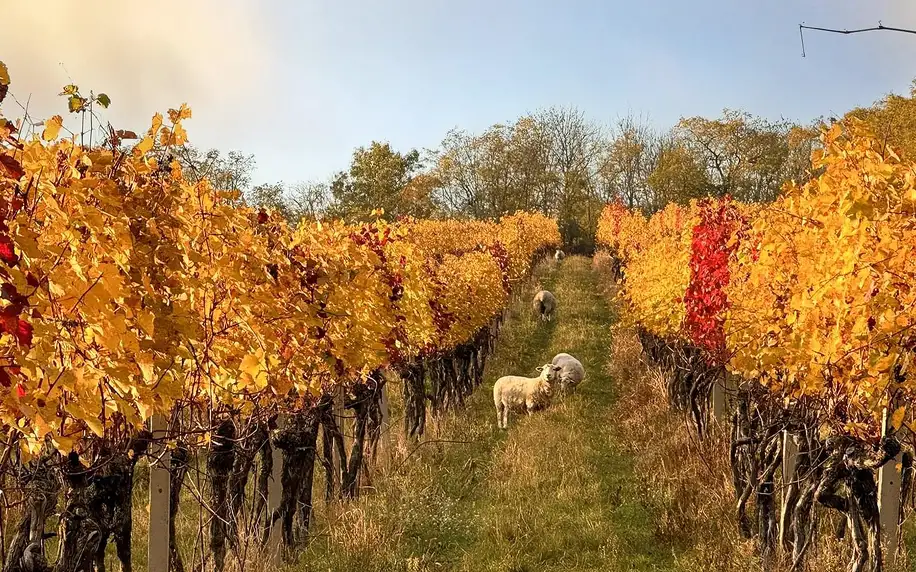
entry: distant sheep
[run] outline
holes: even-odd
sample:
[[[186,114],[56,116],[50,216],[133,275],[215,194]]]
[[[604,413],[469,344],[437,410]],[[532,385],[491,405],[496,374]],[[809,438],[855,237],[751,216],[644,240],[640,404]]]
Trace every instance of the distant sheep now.
[[[529,415],[535,411],[547,407],[550,403],[552,392],[552,385],[561,367],[551,364],[546,364],[540,367],[540,375],[535,378],[516,376],[504,376],[498,379],[494,385],[493,392],[494,403],[496,408],[498,425],[500,429],[507,429],[509,409],[515,412],[523,410]]]
[[[566,255],[563,251],[558,249],[555,253],[554,257],[557,262],[558,262],[563,259]]]
[[[556,380],[559,384],[561,392],[565,392],[566,390],[575,388],[585,378],[585,371],[581,362],[571,355],[567,353],[559,353],[552,359],[552,364],[560,368]]]
[[[533,302],[533,307],[535,312],[538,313],[540,319],[546,321],[550,321],[552,318],[556,308],[556,300],[553,294],[545,290],[539,290],[535,296]]]

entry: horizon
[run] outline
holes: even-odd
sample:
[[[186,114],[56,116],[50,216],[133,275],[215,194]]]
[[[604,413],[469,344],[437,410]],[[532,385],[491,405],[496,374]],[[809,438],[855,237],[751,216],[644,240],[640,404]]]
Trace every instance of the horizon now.
[[[724,109],[739,109],[760,117],[803,123],[872,104],[889,93],[907,93],[916,72],[904,62],[912,38],[890,32],[847,36],[810,31],[805,34],[806,59],[801,57],[798,23],[849,29],[876,25],[916,27],[916,8],[883,0],[867,7],[855,2],[781,1],[765,6],[734,6],[721,0],[683,7],[667,0],[660,15],[645,7],[582,0],[557,9],[544,2],[491,5],[478,0],[444,8],[403,0],[381,7],[360,1],[301,5],[285,0],[257,6],[242,1],[182,3],[166,0],[164,9],[91,0],[76,7],[42,0],[3,7],[13,26],[3,54],[12,78],[11,92],[36,121],[66,112],[65,100],[56,96],[65,83],[110,95],[113,105],[101,115],[117,128],[145,130],[152,115],[187,102],[195,114],[187,126],[192,146],[253,154],[257,163],[251,184],[326,180],[349,165],[353,150],[377,139],[403,152],[437,147],[450,128],[476,133],[548,106],[575,107],[602,125],[629,114],[646,118],[657,129],[669,129],[683,116],[719,117]],[[22,114],[12,99],[3,107],[9,117]],[[183,15],[168,21],[151,17],[165,12]]]

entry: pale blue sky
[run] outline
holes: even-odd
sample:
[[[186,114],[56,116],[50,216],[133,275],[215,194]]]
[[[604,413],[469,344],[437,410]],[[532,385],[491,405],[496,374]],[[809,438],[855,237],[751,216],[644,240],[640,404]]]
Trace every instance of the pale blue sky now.
[[[202,146],[255,153],[258,165],[255,182],[323,179],[347,165],[352,149],[376,139],[390,141],[396,149],[434,147],[450,127],[476,131],[549,105],[576,105],[594,119],[609,122],[631,111],[665,127],[688,115],[716,116],[727,106],[774,118],[781,116],[802,121],[869,103],[889,92],[906,92],[916,72],[916,36],[888,33],[841,36],[806,31],[807,59],[800,56],[798,23],[848,28],[883,24],[916,28],[916,5],[908,1],[869,0],[680,1],[626,2],[589,0],[547,1],[324,0],[318,1],[162,0],[157,19],[151,7],[114,5],[103,0],[88,0],[89,9],[66,11],[54,0],[30,0],[16,6],[0,0],[0,13],[38,25],[64,30],[85,25],[116,30],[116,37],[72,43],[62,32],[59,42],[27,33],[0,43],[18,98],[33,96],[32,112],[40,116],[62,111],[53,96],[68,79],[110,93],[114,104],[108,116],[116,126],[143,127],[151,113],[187,101],[196,113],[187,126],[193,142]],[[183,21],[171,24],[160,15],[172,13],[169,4],[182,7]]]

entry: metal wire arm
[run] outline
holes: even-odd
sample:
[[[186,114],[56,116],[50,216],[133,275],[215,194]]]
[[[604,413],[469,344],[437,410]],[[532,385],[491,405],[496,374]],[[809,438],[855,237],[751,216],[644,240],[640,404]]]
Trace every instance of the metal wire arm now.
[[[808,26],[803,23],[799,25],[799,30],[802,49],[802,57],[806,57],[805,51],[803,31],[805,29],[848,35],[858,33],[876,31],[887,31],[907,33],[912,34],[916,34],[916,30],[884,26],[879,19],[878,25],[875,27],[856,29],[852,30],[827,28],[812,26]]]

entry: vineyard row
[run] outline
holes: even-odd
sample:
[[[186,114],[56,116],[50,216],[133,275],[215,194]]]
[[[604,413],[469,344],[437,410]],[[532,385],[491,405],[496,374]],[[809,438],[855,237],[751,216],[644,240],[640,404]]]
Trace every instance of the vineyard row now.
[[[185,479],[196,467],[206,472],[206,495],[208,542],[194,556],[221,571],[230,548],[240,555],[242,538],[256,536],[265,545],[278,524],[287,548],[302,544],[308,531],[317,440],[321,432],[329,498],[355,495],[380,437],[385,382],[393,373],[403,381],[405,431],[412,436],[423,434],[428,403],[435,412],[459,406],[479,383],[509,297],[538,257],[561,240],[555,220],[523,211],[494,221],[412,220],[358,224],[306,221],[292,227],[277,213],[244,206],[238,192],[214,188],[208,180],[190,181],[173,155],[188,140],[182,124],[192,113],[186,107],[153,117],[151,128],[130,147],[121,138],[135,135],[115,131],[103,146],[83,147],[72,138],[60,138],[60,118],[49,119],[40,138],[18,139],[15,124],[0,117],[0,420],[5,436],[0,463],[4,509],[0,516],[3,571],[92,570],[113,540],[124,570],[131,570],[131,509],[135,465],[151,453],[153,488],[176,491],[151,506],[151,514],[165,515],[169,528],[155,531],[173,570],[183,568],[174,525]],[[45,561],[46,520],[57,514],[62,524],[56,563]],[[352,447],[347,451],[342,410],[350,412]],[[10,541],[2,537],[8,517],[19,516]],[[66,506],[56,511],[62,492]]]
[[[913,399],[916,394],[916,328],[916,169],[853,119],[826,129],[812,162],[813,178],[804,184],[788,183],[779,198],[771,204],[742,204],[725,197],[671,205],[648,218],[617,203],[606,207],[597,230],[597,240],[613,254],[619,285],[618,293],[625,320],[636,329],[646,355],[669,373],[667,390],[671,406],[688,413],[701,437],[709,430],[710,394],[730,396],[730,452],[738,510],[737,523],[743,536],[757,535],[765,570],[772,566],[779,547],[794,571],[803,565],[820,511],[840,511],[853,543],[853,570],[881,569],[882,549],[875,471],[902,462],[906,472],[912,464],[912,447],[903,443],[913,420]],[[783,465],[783,512],[775,511],[775,473]],[[748,503],[752,498],[759,518],[748,517]]]

